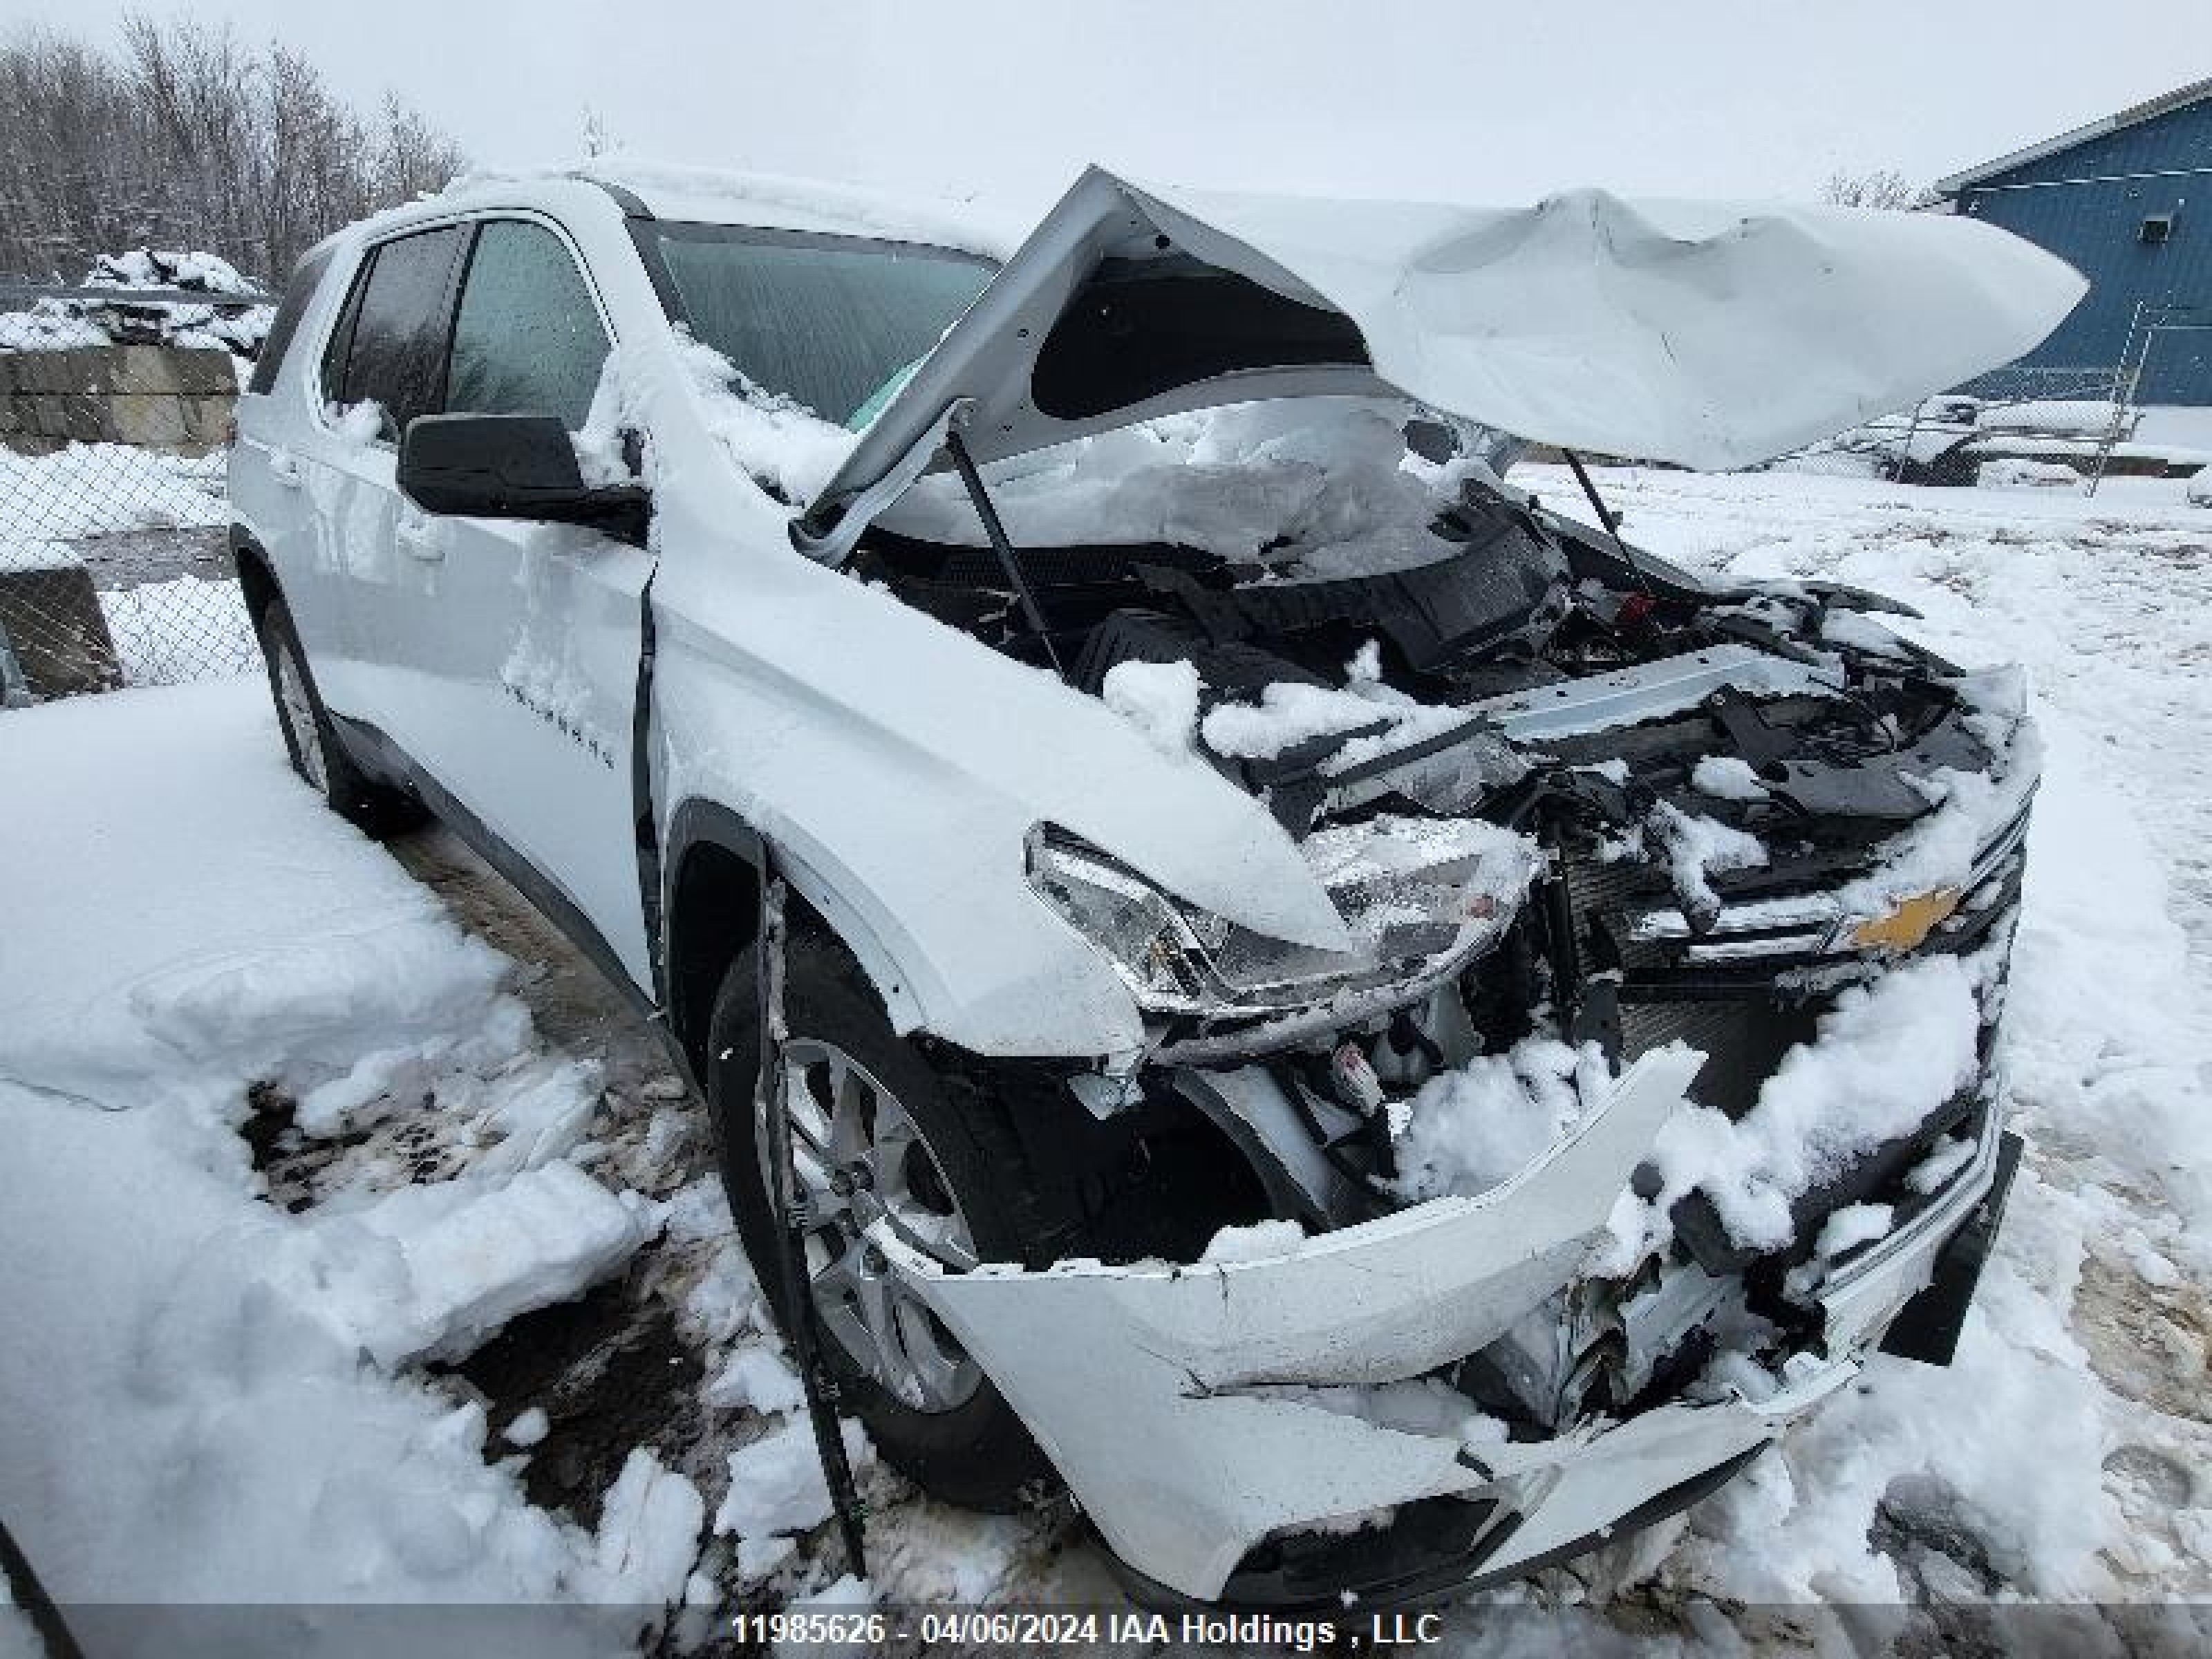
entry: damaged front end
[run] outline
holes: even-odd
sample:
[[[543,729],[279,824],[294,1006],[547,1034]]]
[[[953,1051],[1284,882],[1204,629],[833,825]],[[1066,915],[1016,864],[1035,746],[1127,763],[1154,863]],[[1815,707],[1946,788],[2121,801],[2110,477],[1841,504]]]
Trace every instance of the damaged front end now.
[[[1347,924],[1350,951],[1285,945],[1178,901],[1105,853],[1047,824],[1032,835],[1028,873],[1038,896],[1105,954],[1146,1015],[1146,1048],[1091,1068],[970,1064],[969,1086],[1015,1097],[1061,1204],[1031,1261],[956,1274],[886,1240],[893,1261],[1021,1413],[1142,1593],[1280,1607],[1403,1596],[1525,1570],[1693,1502],[1849,1376],[1876,1344],[1948,1360],[2007,1165],[1990,1061],[2037,763],[2015,682],[1963,675],[1871,623],[1869,598],[1825,587],[1712,588],[1487,483],[1439,518],[1442,556],[1416,568],[1300,580],[1293,550],[1241,564],[1163,545],[1024,553],[1082,690],[1103,696],[1266,801]],[[861,544],[861,568],[904,598],[1018,655],[1030,648],[1010,598],[975,552],[879,533]],[[1868,1033],[1907,994],[1954,1021],[1921,1046],[1945,1056],[1912,1076],[1856,1078]]]
[[[1887,1333],[1923,1358],[1946,1359],[2008,1168],[1990,1064],[2037,764],[2017,682],[1961,674],[1877,623],[1884,601],[1826,584],[1712,586],[1504,484],[1496,433],[1709,466],[1741,465],[1961,376],[1928,343],[1985,368],[2040,338],[2081,292],[2077,278],[1977,234],[1888,220],[1647,219],[1602,198],[1561,198],[1518,216],[1391,207],[1324,216],[1251,198],[1169,198],[1088,174],[914,374],[792,529],[799,549],[1126,717],[1175,769],[1207,769],[1263,805],[1343,928],[1292,943],[1188,901],[1142,867],[1173,835],[1119,814],[1119,851],[1048,819],[1030,830],[1024,874],[1036,899],[1106,961],[1141,1019],[1142,1042],[1090,1064],[981,1058],[924,1040],[948,1084],[1004,1102],[1044,1183],[1024,1261],[956,1271],[875,1230],[884,1255],[1016,1408],[1144,1595],[1291,1607],[1403,1598],[1532,1568],[1693,1502],[1849,1377]],[[1738,374],[1748,329],[1795,372],[1747,398]]]

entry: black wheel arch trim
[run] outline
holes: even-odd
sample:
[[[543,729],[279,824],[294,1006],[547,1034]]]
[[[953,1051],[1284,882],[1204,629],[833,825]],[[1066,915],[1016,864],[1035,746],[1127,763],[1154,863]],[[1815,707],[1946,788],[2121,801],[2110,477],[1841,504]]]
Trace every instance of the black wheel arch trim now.
[[[264,547],[247,527],[234,521],[228,528],[228,543],[251,617],[258,622],[259,605],[270,598],[283,599],[283,591],[272,562]]]

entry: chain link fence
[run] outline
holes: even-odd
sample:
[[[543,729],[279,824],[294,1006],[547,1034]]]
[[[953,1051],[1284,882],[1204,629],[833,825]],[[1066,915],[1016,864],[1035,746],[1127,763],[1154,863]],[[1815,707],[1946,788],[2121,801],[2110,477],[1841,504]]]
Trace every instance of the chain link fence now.
[[[225,472],[239,363],[227,349],[82,325],[74,294],[0,319],[35,337],[16,350],[0,349],[0,704],[12,706],[126,686],[157,685],[256,671],[259,656],[228,548]],[[191,317],[252,303],[191,294]]]
[[[2141,416],[2134,398],[2136,373],[2123,367],[2013,367],[1994,371],[1958,389],[1851,428],[1770,465],[1778,469],[1923,484],[1968,486],[1981,482],[2071,488],[2093,495],[2108,471],[2157,465],[2156,458],[2133,454],[2130,444]]]
[[[228,547],[228,510],[223,490],[225,450],[186,458],[114,443],[88,443],[38,458],[0,451],[0,678],[11,704],[131,685],[155,685],[252,671],[258,653]]]

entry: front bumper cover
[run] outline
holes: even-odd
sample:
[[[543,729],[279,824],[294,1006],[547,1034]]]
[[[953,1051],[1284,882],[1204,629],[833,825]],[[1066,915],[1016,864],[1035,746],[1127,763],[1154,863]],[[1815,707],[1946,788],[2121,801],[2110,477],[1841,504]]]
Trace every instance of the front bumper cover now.
[[[1195,1265],[1065,1263],[1036,1273],[994,1265],[951,1273],[879,1226],[874,1238],[915,1290],[978,1359],[1046,1450],[1115,1554],[1144,1584],[1196,1601],[1218,1601],[1249,1553],[1264,1540],[1447,1498],[1483,1506],[1443,1583],[1407,1586],[1407,1595],[1473,1576],[1506,1577],[1567,1553],[1613,1527],[1658,1518],[1670,1493],[1692,1501],[1855,1375],[1869,1347],[1929,1281],[1938,1255],[1990,1193],[1999,1163],[1999,1133],[1991,1113],[1969,1169],[1907,1225],[1832,1274],[1822,1288],[1823,1352],[1797,1355],[1767,1398],[1663,1404],[1625,1421],[1591,1420],[1544,1441],[1469,1443],[1448,1434],[1405,1431],[1289,1392],[1411,1378],[1481,1349],[1574,1276],[1660,1125],[1681,1102],[1698,1062],[1694,1053],[1668,1049],[1638,1060],[1577,1131],[1510,1181],[1476,1198],[1444,1198],[1313,1238],[1294,1252],[1264,1259]]]

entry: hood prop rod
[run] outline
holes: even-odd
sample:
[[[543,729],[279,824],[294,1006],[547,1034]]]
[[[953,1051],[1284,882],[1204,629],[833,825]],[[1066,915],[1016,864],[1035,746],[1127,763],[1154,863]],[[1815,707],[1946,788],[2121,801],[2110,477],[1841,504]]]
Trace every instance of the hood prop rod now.
[[[1017,551],[1011,543],[962,435],[957,431],[947,431],[945,442],[1004,574],[1054,670],[1065,683],[1068,673],[1053,643],[1048,624],[1035,592],[1022,569]]]
[[[1616,552],[1646,598],[1653,596],[1650,584],[1620,533],[1619,522],[1600,495],[1580,456],[1573,450],[1563,449],[1559,453],[1564,456],[1580,487],[1613,544]]]

